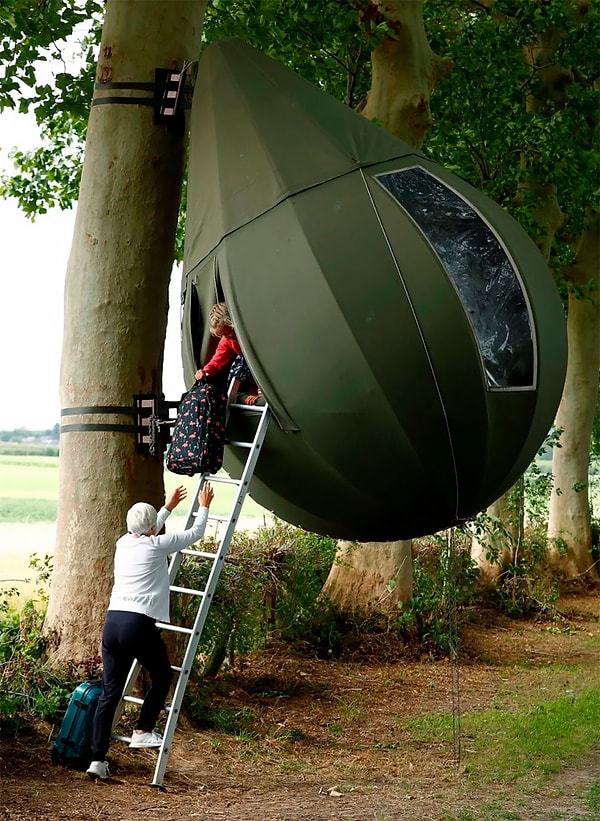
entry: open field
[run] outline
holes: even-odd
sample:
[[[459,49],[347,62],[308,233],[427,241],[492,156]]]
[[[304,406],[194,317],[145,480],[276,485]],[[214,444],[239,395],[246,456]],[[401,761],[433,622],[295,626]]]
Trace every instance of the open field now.
[[[39,505],[40,501],[54,503],[54,513],[49,520],[54,521],[56,517],[55,509],[58,496],[58,457],[29,457],[0,455],[0,522],[13,520],[10,516],[11,508],[26,511],[20,520],[26,523],[38,514],[40,508],[45,511],[49,509],[46,505]],[[220,515],[226,515],[231,508],[235,494],[234,486],[218,485],[215,489],[215,499],[213,503],[213,512]],[[197,488],[198,477],[177,476],[165,470],[165,486],[167,494],[179,485],[184,485],[191,496]],[[244,517],[261,520],[269,512],[248,498],[244,506]],[[179,515],[172,517],[173,522],[179,519],[185,519],[187,511],[182,503]]]
[[[25,596],[32,593],[35,588],[35,575],[29,568],[30,557],[35,554],[40,557],[53,554],[55,542],[55,529],[58,492],[58,456],[23,456],[0,454],[0,589],[13,585],[6,580],[17,580],[14,584]],[[244,505],[240,525],[242,529],[251,530],[269,521],[272,515],[248,497]],[[215,489],[215,499],[212,506],[213,514],[228,515],[236,492],[233,486],[219,485]],[[198,477],[180,477],[165,470],[165,485],[167,494],[180,484],[187,488],[190,500],[197,489]],[[189,506],[186,502],[169,518],[168,528],[175,531],[183,529]],[[600,510],[600,484],[596,473],[591,491],[594,514],[598,517]],[[539,461],[540,468],[546,472],[552,467],[549,459]]]
[[[35,572],[29,568],[30,559],[34,554],[38,556],[53,555],[55,544],[58,489],[58,458],[50,456],[14,456],[0,455],[0,590],[15,586],[23,596],[32,595],[35,588]],[[270,513],[258,505],[251,499],[247,497],[240,520],[240,527],[247,530],[254,529],[270,519]],[[215,489],[215,499],[212,506],[212,512],[219,515],[226,515],[230,512],[235,496],[235,487],[219,484]],[[188,488],[188,500],[192,498],[197,489],[198,477],[184,477],[165,472],[165,485],[167,494],[180,484]],[[189,506],[186,499],[169,519],[168,530],[177,531],[184,528]]]

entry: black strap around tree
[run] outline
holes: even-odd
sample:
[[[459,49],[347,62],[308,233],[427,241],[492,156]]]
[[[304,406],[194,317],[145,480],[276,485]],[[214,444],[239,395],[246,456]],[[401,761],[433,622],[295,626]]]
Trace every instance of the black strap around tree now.
[[[127,433],[137,433],[137,428],[134,424],[116,423],[76,423],[72,424],[61,424],[60,429],[60,434],[64,433],[86,431],[107,431]],[[76,415],[101,415],[108,414],[125,415],[133,417],[136,415],[136,409],[129,406],[82,406],[65,408],[61,410],[61,417]]]
[[[91,102],[91,107],[102,105],[134,105],[151,107],[158,111],[165,103],[165,93],[173,87],[168,78],[174,73],[178,73],[184,81],[192,63],[185,61],[181,70],[172,70],[159,68],[155,69],[156,82],[135,82],[131,81],[115,82],[95,82],[94,87],[94,92],[111,90],[118,91],[149,91],[152,96],[145,97],[129,96],[116,96],[94,97]],[[183,99],[177,99],[176,108],[178,112],[191,107],[189,102]],[[173,111],[173,116],[177,111]]]

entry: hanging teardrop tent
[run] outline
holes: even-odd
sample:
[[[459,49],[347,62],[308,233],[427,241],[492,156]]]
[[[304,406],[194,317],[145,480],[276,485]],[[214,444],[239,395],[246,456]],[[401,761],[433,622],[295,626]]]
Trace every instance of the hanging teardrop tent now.
[[[566,331],[559,297],[544,260],[525,232],[503,209],[479,191],[276,62],[239,40],[223,40],[208,47],[201,58],[192,109],[184,271],[183,358],[187,384],[209,351],[206,317],[214,300],[227,300],[241,345],[278,423],[270,426],[250,490],[252,497],[281,518],[315,532],[364,542],[403,539],[431,533],[473,516],[505,492],[529,465],[551,424],[560,398],[566,366]],[[239,475],[244,457],[228,447],[224,465]]]

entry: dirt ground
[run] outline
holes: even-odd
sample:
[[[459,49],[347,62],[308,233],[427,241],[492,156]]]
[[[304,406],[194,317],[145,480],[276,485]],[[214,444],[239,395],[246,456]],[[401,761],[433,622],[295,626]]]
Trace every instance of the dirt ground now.
[[[510,693],[540,685],[540,676],[546,664],[576,664],[590,670],[598,667],[600,627],[600,590],[585,596],[566,596],[559,602],[564,622],[516,621],[480,612],[462,632],[459,669],[444,660],[412,659],[403,647],[383,635],[358,649],[347,648],[342,660],[324,660],[271,651],[247,660],[243,667],[221,674],[210,688],[211,704],[236,722],[236,733],[195,729],[183,718],[176,735],[162,790],[150,787],[156,759],[156,751],[133,751],[114,741],[109,757],[112,777],[107,782],[94,782],[81,773],[53,765],[49,755],[57,728],[41,723],[27,733],[0,739],[0,820],[5,821],[92,821],[184,821],[192,819],[247,821],[440,821],[487,818],[535,821],[599,819],[584,801],[591,786],[600,780],[600,742],[593,760],[553,775],[535,795],[521,781],[482,789],[470,776],[469,765],[473,752],[462,734],[435,744],[418,742],[403,729],[402,723],[413,718],[452,713],[458,693],[461,715],[487,708],[493,700],[510,703]],[[498,806],[497,816],[488,808]]]

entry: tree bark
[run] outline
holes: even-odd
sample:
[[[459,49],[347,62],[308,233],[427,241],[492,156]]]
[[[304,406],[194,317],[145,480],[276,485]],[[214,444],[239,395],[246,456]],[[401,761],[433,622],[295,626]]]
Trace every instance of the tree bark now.
[[[523,478],[486,509],[490,520],[489,529],[482,533],[475,533],[471,543],[471,557],[479,569],[480,573],[477,583],[482,587],[492,587],[514,557],[515,552],[523,537],[524,521],[523,490]]]
[[[598,393],[600,361],[600,299],[598,295],[600,248],[600,217],[596,215],[590,229],[582,239],[578,247],[575,261],[568,273],[569,281],[579,289],[570,289],[568,303],[568,362],[566,380],[555,426],[562,430],[559,447],[555,447],[553,453],[553,489],[550,501],[548,533],[551,544],[551,562],[554,568],[567,578],[575,578],[584,574],[596,581],[600,576],[591,556],[592,540],[589,503],[589,458],[592,428]]]
[[[372,81],[370,90],[365,100],[357,109],[368,119],[375,120],[384,128],[406,142],[419,148],[423,145],[427,131],[431,125],[430,94],[433,87],[451,68],[451,63],[436,56],[429,46],[424,28],[422,0],[373,0],[362,14],[372,17],[373,22],[384,21],[393,32],[393,36],[386,35],[371,55]]]
[[[328,599],[339,612],[350,613],[364,617],[372,613],[397,613],[400,602],[410,601],[412,589],[412,561],[411,540],[385,543],[371,542],[366,543],[340,542],[334,563],[323,588],[322,595]]]
[[[132,407],[134,394],[161,395],[162,366],[168,307],[168,293],[185,157],[185,134],[155,123],[152,106],[110,103],[91,106],[77,214],[65,285],[65,315],[60,390],[62,408],[78,410],[62,417],[57,538],[46,628],[56,639],[53,659],[81,660],[99,655],[100,633],[112,583],[112,564],[115,540],[125,529],[125,512],[134,501],[145,500],[159,507],[164,499],[162,456],[136,453],[135,435],[124,430],[67,430],[66,425],[91,424],[132,425],[132,415],[118,411],[89,413],[89,407]],[[107,83],[154,83],[156,68],[180,69],[184,61],[198,59],[205,0],[108,0],[97,69],[95,98],[152,96],[150,92],[106,88]]]

